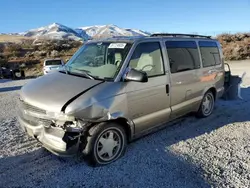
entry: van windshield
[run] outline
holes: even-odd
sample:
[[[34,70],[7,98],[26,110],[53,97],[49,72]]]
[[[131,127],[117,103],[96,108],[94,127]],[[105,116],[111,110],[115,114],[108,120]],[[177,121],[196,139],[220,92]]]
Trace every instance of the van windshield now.
[[[128,43],[105,42],[100,42],[98,43],[92,43],[84,45],[80,48],[68,62],[65,67],[70,74],[76,74],[84,76],[89,75],[86,77],[100,79],[114,80],[120,69],[130,49],[132,44]]]

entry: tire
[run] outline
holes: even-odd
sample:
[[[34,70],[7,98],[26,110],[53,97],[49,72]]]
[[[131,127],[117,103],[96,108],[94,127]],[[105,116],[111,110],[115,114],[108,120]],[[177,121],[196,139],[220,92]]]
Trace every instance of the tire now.
[[[121,125],[115,123],[111,123],[107,122],[109,123],[103,123],[96,125],[89,130],[89,135],[87,139],[87,143],[85,148],[82,152],[84,155],[89,165],[94,166],[101,166],[109,164],[115,161],[124,155],[125,152],[127,147],[127,136],[124,129]]]
[[[196,114],[196,117],[201,118],[205,118],[211,115],[213,111],[215,102],[215,99],[213,93],[211,91],[207,91],[209,92],[206,92],[201,102],[199,109]],[[209,100],[209,103],[205,101],[208,100]],[[204,107],[205,106],[207,107]]]

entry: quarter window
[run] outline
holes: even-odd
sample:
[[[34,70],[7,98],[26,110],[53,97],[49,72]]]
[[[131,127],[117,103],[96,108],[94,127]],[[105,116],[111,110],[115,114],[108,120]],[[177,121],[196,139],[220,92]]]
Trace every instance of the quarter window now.
[[[216,43],[215,42],[205,41],[200,41],[199,44],[202,59],[203,67],[208,67],[221,64],[221,61],[218,47]]]
[[[159,42],[144,42],[146,43],[142,43],[138,44],[131,58],[129,65],[130,67],[135,69],[137,70],[141,70],[146,72],[149,78],[150,77],[154,76],[163,75],[164,73],[164,69],[160,44]]]
[[[200,67],[200,63],[198,51],[197,46],[195,41],[168,41],[164,44],[166,44],[167,51],[169,59],[171,73],[175,73],[180,72],[187,71],[199,68]]]

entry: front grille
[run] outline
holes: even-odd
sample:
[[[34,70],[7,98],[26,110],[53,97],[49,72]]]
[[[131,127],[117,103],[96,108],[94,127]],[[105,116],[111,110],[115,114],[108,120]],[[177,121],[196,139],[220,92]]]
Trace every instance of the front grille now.
[[[46,126],[50,126],[52,124],[52,120],[41,118],[31,116],[23,113],[23,111],[19,111],[19,116],[27,123],[34,126],[42,125]]]
[[[20,100],[19,102],[20,102],[19,116],[27,123],[34,126],[42,125],[46,126],[50,126],[52,124],[52,120],[41,118],[40,117],[36,117],[26,114],[25,111],[26,111],[30,112],[35,113],[42,116],[45,115],[46,115],[46,111],[44,110],[29,104],[25,102]]]
[[[46,126],[46,127],[51,125],[52,123],[52,121],[47,119],[38,118],[29,116],[30,117],[26,117],[26,119],[24,116],[24,120],[28,123],[32,125],[42,125]]]
[[[21,103],[23,110],[27,110],[28,111],[37,113],[42,114],[46,114],[46,111],[44,110],[29,104],[25,102],[21,101]]]

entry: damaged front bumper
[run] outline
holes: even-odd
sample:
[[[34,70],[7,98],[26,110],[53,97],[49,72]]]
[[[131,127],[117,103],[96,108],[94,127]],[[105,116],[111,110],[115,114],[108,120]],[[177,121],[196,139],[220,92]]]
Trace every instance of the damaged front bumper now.
[[[23,130],[30,136],[38,140],[46,149],[55,154],[61,156],[72,156],[78,154],[80,142],[83,137],[85,133],[85,124],[80,121],[72,121],[71,117],[64,115],[56,116],[53,114],[49,114],[45,111],[38,108],[30,105],[24,102],[20,102],[19,107],[18,120]],[[57,120],[54,118],[57,117]]]
[[[56,113],[54,112],[50,112],[32,105],[20,99],[18,104],[19,110],[18,119],[24,131],[26,131],[29,136],[33,137],[39,141],[44,147],[53,153],[60,156],[70,156],[75,155],[79,152],[83,151],[87,143],[88,129],[93,125],[97,123],[109,120],[115,117],[111,116],[108,111],[103,111],[103,109],[90,107],[80,112],[86,116],[82,118],[74,118],[80,116],[74,113],[70,113],[75,115],[68,115],[63,112]]]
[[[80,139],[79,134],[81,133],[76,133],[64,132],[66,131],[61,128],[57,127],[46,127],[43,125],[39,125],[35,126],[28,123],[19,116],[18,119],[20,123],[22,128],[29,136],[33,137],[39,141],[46,149],[55,154],[61,156],[73,156],[77,154],[79,147]]]

